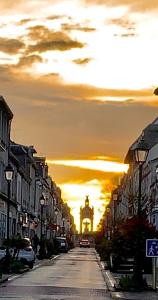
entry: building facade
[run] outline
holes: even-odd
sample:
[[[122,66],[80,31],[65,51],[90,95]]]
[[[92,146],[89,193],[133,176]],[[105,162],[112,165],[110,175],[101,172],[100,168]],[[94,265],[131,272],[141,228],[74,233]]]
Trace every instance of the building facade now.
[[[10,140],[11,123],[13,116],[13,114],[2,96],[0,98],[0,245],[7,236],[7,223],[9,219],[9,236],[10,238],[18,234],[22,237],[26,236],[32,239],[36,233],[40,240],[42,234],[43,238],[51,239],[58,235],[68,235],[71,231],[75,229],[73,218],[67,206],[63,201],[60,188],[56,184],[49,175],[48,168],[45,157],[40,157],[36,155],[35,147],[18,144]],[[10,183],[10,196],[8,193],[8,184],[5,178],[5,170],[8,165],[12,166],[13,174],[13,178]],[[7,209],[9,203],[9,218],[8,220]]]

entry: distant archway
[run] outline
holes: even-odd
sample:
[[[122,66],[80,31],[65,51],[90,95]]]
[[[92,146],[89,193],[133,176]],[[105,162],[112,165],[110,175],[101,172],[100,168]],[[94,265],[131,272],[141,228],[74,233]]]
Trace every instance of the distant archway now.
[[[86,234],[94,232],[93,231],[93,226],[94,212],[94,208],[89,206],[89,198],[87,195],[85,201],[85,205],[83,208],[81,205],[80,210],[80,233],[86,233]]]

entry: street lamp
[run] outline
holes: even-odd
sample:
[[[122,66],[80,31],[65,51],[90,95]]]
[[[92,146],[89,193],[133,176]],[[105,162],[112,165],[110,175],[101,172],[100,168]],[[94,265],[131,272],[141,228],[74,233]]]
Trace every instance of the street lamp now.
[[[10,205],[11,183],[12,179],[13,181],[13,169],[11,165],[10,164],[6,167],[5,172],[5,177],[7,181],[8,184],[7,189],[7,242],[6,253],[6,257],[9,258],[9,239],[10,235],[9,220]]]
[[[64,237],[65,231],[65,217],[62,218],[63,223],[62,226],[62,231]]]
[[[137,161],[139,168],[139,179],[138,184],[139,182],[138,195],[137,214],[138,223],[138,227],[136,243],[136,248],[134,260],[134,271],[133,275],[136,283],[140,289],[143,285],[142,268],[142,264],[141,245],[141,221],[142,209],[141,205],[142,189],[142,169],[143,165],[147,158],[149,150],[147,143],[142,139],[137,145],[137,146],[134,151],[136,163]]]
[[[116,209],[117,205],[118,195],[117,193],[113,193],[112,195],[113,207],[113,231],[115,231],[116,219]]]
[[[45,203],[45,196],[44,198],[43,193],[40,198],[41,214],[41,220],[40,235],[40,244],[39,255],[40,259],[43,259],[45,256],[45,246],[43,242],[43,236],[42,232],[43,226],[43,210]]]
[[[107,227],[106,225],[107,229],[107,240],[110,240],[110,228],[109,224],[110,226],[109,221],[109,215],[111,211],[111,210],[108,206],[106,209],[106,215],[107,225],[106,223]]]
[[[42,196],[40,198],[41,214],[41,224],[40,233],[41,231],[40,235],[41,243],[42,241],[42,234],[43,220],[43,208],[45,204],[45,199],[42,193]]]
[[[56,223],[55,236],[56,238],[57,226],[57,220],[58,212],[59,212],[57,208],[55,208],[54,212],[56,217],[56,221],[55,219]]]
[[[7,241],[9,241],[9,218],[10,202],[10,192],[11,182],[13,179],[13,167],[12,169],[11,165],[8,165],[5,170],[5,176],[8,184],[7,195],[8,196],[7,199],[8,197],[7,202]]]

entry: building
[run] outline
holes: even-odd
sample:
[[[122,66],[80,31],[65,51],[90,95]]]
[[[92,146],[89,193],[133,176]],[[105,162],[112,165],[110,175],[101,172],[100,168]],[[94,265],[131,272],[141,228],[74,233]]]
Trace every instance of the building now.
[[[150,222],[158,229],[158,118],[157,118],[143,130],[142,134],[138,138],[130,147],[125,158],[125,163],[130,165],[127,174],[124,175],[117,189],[113,192],[111,201],[113,208],[113,214],[116,224],[122,219],[130,218],[137,214],[138,203],[139,185],[139,168],[138,164],[135,159],[135,150],[139,142],[143,139],[147,144],[149,149],[148,156],[146,161],[142,167],[141,190],[141,212],[145,214]],[[113,198],[113,194],[115,194],[115,204]]]
[[[73,217],[71,216],[69,207],[64,202],[62,198],[60,189],[49,175],[48,168],[45,157],[36,156],[36,152],[35,147],[18,144],[10,140],[11,123],[13,116],[13,114],[2,96],[0,96],[0,245],[7,236],[7,225],[9,221],[9,237],[17,235],[26,236],[32,238],[36,233],[40,239],[42,235],[44,238],[51,239],[58,235],[71,236],[75,228]],[[5,177],[5,170],[7,166],[11,166],[13,173],[13,179],[8,183]]]
[[[8,160],[10,148],[10,133],[11,123],[13,116],[13,114],[2,96],[0,96],[0,241],[6,237],[7,211],[7,201],[8,197],[7,188],[7,182],[5,178],[5,169],[8,164]],[[10,205],[10,214],[9,218],[10,224],[10,228],[13,233],[15,232],[16,207],[16,205],[13,200]],[[12,190],[12,185],[11,187],[11,192]]]

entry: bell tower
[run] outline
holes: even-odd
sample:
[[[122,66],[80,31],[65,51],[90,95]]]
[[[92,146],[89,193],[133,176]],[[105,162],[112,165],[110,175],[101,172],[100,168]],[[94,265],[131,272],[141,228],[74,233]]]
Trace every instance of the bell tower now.
[[[87,232],[92,233],[93,231],[93,226],[94,212],[94,208],[92,207],[90,207],[89,202],[89,196],[86,196],[85,202],[85,206],[83,208],[81,205],[80,210],[80,233],[89,233]],[[83,224],[84,226],[84,232],[83,229]]]

